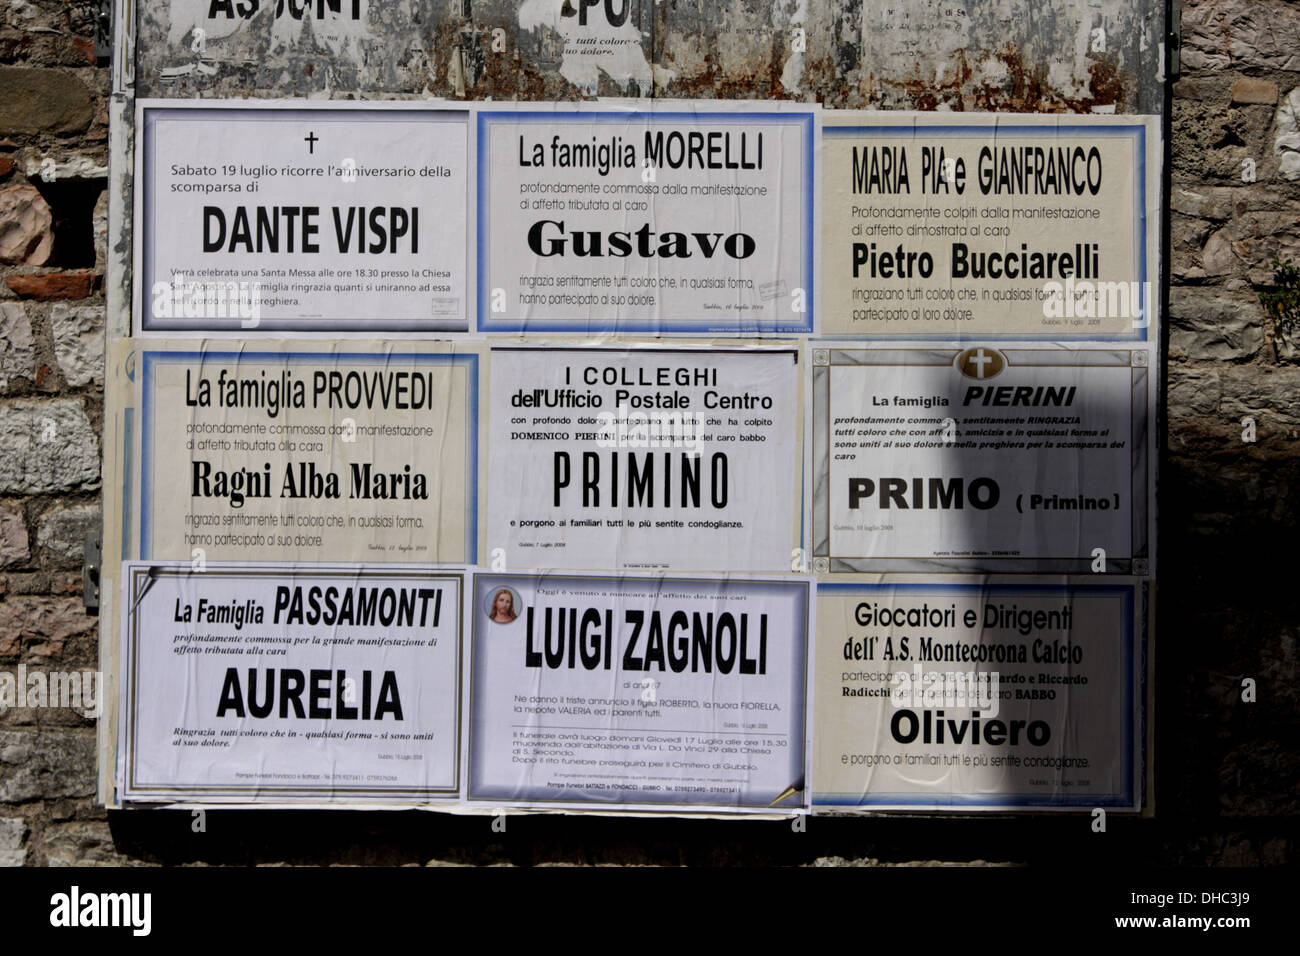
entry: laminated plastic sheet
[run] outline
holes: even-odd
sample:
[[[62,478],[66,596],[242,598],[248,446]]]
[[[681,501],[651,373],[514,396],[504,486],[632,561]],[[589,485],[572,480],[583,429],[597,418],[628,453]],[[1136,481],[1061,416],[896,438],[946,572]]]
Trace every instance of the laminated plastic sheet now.
[[[158,560],[473,563],[478,556],[481,465],[479,450],[481,348],[472,345],[275,342],[254,349],[142,340],[134,358],[137,419],[131,480],[134,491],[130,556]]]
[[[492,348],[491,414],[495,424],[488,441],[487,535],[509,567],[773,572],[788,570],[800,540],[801,511],[785,507],[801,498],[802,383],[800,350],[784,345],[717,340],[710,344],[598,343],[580,347],[507,345]]]
[[[906,348],[883,344],[818,342],[813,345],[811,451],[813,557],[827,574],[887,571],[1148,574],[1151,570],[1151,540],[1154,533],[1154,447],[1151,429],[1156,393],[1150,351],[1142,349],[938,345]]]
[[[478,140],[478,329],[518,333],[575,332],[590,334],[703,332],[724,334],[803,333],[814,329],[814,256],[816,111],[796,104],[774,109],[736,103],[662,104],[646,100],[618,108],[574,107],[483,109],[476,112]]]
[[[824,202],[822,257],[825,335],[907,339],[971,339],[1159,342],[1160,133],[1157,117],[894,114],[829,111],[823,116],[822,151]]]
[[[467,797],[472,804],[595,809],[617,806],[735,812],[797,811],[806,808],[806,655],[814,586],[807,578],[755,579],[739,577],[478,574],[474,585]]]
[[[135,332],[141,334],[389,333],[465,331],[469,326],[469,111],[415,103],[383,105],[228,101],[199,104],[150,99],[136,103],[140,135],[137,165]]]
[[[921,578],[892,575],[824,583],[818,588],[813,777],[813,807],[826,810],[1062,810],[1099,807],[1132,812],[1142,807],[1147,729],[1144,723],[1149,588],[1135,579]]]
[[[466,575],[461,570],[408,567],[207,565],[129,562],[124,566],[123,645],[119,787],[125,800],[160,801],[417,804],[457,799],[460,786],[462,624]]]

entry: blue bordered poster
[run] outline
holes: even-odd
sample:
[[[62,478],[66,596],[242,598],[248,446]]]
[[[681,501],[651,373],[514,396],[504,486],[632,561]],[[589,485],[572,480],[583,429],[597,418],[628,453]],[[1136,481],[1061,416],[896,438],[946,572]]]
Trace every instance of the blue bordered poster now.
[[[461,671],[464,570],[416,566],[211,564],[132,562],[124,567],[121,753],[118,788],[125,800],[421,804],[457,798],[460,784]]]
[[[1101,583],[1057,578],[1016,582],[967,579],[862,580],[819,585],[815,674],[813,802],[817,808],[1006,810],[1099,807],[1134,810],[1141,805],[1144,729],[1139,718],[1144,697],[1145,623],[1148,619],[1147,586],[1133,579]]]
[[[140,415],[138,556],[145,559],[251,561],[474,562],[477,554],[479,487],[479,348],[471,346],[386,344],[382,349],[293,343],[262,351],[193,350],[170,342],[142,349],[136,366]]]
[[[1142,116],[1009,116],[832,111],[826,114],[822,134],[822,286],[824,335],[911,338],[1158,342],[1160,143],[1158,118]]]
[[[815,113],[810,107],[752,109],[737,105],[659,109],[646,106],[625,109],[560,107],[478,111],[478,326],[481,331],[615,333],[703,332],[725,334],[813,332],[814,177]]]
[[[476,574],[469,613],[472,632],[468,797],[473,803],[599,809],[603,807],[788,812],[806,807],[805,743],[806,657],[814,585],[810,578],[754,579],[737,576],[616,576],[549,574]]]
[[[399,102],[381,104],[208,102],[147,100],[138,104],[136,333],[145,334],[371,333],[376,332],[442,333],[467,331],[472,297],[469,272],[470,166],[468,109]]]

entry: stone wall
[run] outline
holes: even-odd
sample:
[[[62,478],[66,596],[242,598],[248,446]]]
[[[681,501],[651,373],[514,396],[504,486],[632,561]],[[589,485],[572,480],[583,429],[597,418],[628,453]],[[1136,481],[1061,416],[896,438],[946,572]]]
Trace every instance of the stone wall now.
[[[1292,492],[1300,487],[1300,353],[1264,311],[1257,294],[1272,282],[1272,258],[1300,258],[1300,2],[1195,0],[1182,5],[1182,73],[1172,92],[1168,429],[1160,492],[1160,616],[1157,657],[1158,807],[1202,846],[1222,845],[1210,858],[1241,864],[1295,858],[1300,791],[1300,765],[1295,748],[1300,715],[1296,693],[1298,608],[1288,544],[1300,520]],[[1257,702],[1242,702],[1244,678],[1257,681]]]
[[[1294,561],[1287,544],[1300,525],[1290,492],[1300,489],[1300,342],[1282,338],[1258,301],[1275,255],[1300,257],[1300,1],[1190,0],[1183,5],[1182,75],[1173,88],[1172,113],[1167,437],[1161,477],[1160,560],[1156,663],[1156,819],[1114,821],[1106,835],[1092,834],[1084,817],[1023,820],[812,820],[805,835],[784,824],[512,818],[507,834],[492,833],[487,821],[407,813],[211,812],[201,833],[183,811],[108,813],[94,806],[95,723],[64,709],[0,710],[0,864],[176,862],[500,862],[803,863],[1052,860],[1255,865],[1294,861],[1300,805],[1296,675],[1300,590],[1289,579]],[[79,579],[84,535],[99,526],[102,405],[108,70],[95,60],[90,4],[57,0],[9,0],[0,29],[0,652],[0,670],[97,668],[97,620],[82,611]],[[1242,702],[1244,678],[1256,680],[1257,702]],[[1244,418],[1254,420],[1255,442],[1243,441]]]
[[[0,37],[0,669],[98,669],[97,620],[82,609],[81,578],[84,538],[99,527],[104,318],[102,287],[108,145],[107,70],[95,62],[93,4],[55,0],[13,0],[5,5]],[[73,862],[86,858],[88,844],[109,839],[104,811],[94,809],[95,723],[66,709],[26,708],[0,711],[0,864]]]

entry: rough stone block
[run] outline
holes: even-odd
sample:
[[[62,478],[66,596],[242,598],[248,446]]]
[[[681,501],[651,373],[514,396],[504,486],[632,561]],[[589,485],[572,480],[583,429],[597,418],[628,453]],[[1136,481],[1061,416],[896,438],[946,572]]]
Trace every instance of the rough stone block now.
[[[1293,817],[1300,812],[1300,779],[1293,749],[1278,740],[1260,739],[1260,735],[1252,735],[1250,742],[1233,748],[1225,754],[1219,766],[1220,806],[1225,815],[1241,817]]]
[[[1220,398],[1220,373],[1216,370],[1188,368],[1171,364],[1169,370],[1169,383],[1168,400],[1171,417],[1175,415],[1185,416],[1189,414],[1206,416],[1218,414]]]
[[[0,803],[18,803],[30,800],[70,796],[89,796],[95,792],[96,755],[94,730],[77,732],[43,730],[39,731],[0,731]]]
[[[1259,418],[1261,430],[1267,420],[1291,431],[1300,427],[1300,368],[1229,367],[1222,370],[1220,381],[1222,391],[1221,412],[1235,420],[1248,415]]]
[[[1289,92],[1278,109],[1275,121],[1276,138],[1273,151],[1279,160],[1279,173],[1286,179],[1292,181],[1300,180],[1300,86]]]
[[[33,381],[36,377],[36,356],[30,322],[23,304],[15,302],[0,302],[0,390],[9,389],[11,378],[21,378]]]
[[[1174,187],[1171,191],[1171,205],[1174,210],[1188,216],[1205,219],[1222,220],[1230,218],[1233,213],[1234,189],[1223,187],[1198,187],[1193,189]]]
[[[1277,102],[1279,91],[1277,85],[1269,81],[1246,77],[1240,77],[1234,81],[1231,90],[1231,98],[1233,103],[1250,104],[1272,104]]]
[[[31,494],[91,488],[98,484],[100,464],[99,443],[81,401],[74,399],[54,399],[46,401],[14,400],[0,407],[0,493]]]
[[[103,821],[74,821],[50,826],[44,832],[44,845],[47,865],[63,867],[76,866],[147,866],[152,864],[118,855],[108,823]]]
[[[1243,186],[1242,177],[1247,159],[1259,165],[1271,141],[1270,133],[1272,118],[1266,110],[1231,105],[1220,102],[1175,100],[1170,112],[1172,133],[1176,145],[1171,154],[1172,171],[1179,184],[1215,184]],[[1266,172],[1257,168],[1256,175],[1262,178]]]
[[[26,563],[30,556],[27,530],[21,508],[18,502],[0,502],[0,569]]]
[[[62,302],[54,305],[51,311],[51,321],[56,357],[69,387],[80,387],[92,382],[102,385],[104,378],[104,308],[99,306],[74,307]]]
[[[1238,253],[1227,230],[1219,230],[1212,234],[1202,251],[1202,267],[1207,275],[1213,276],[1233,274],[1240,270],[1241,264]]]
[[[49,556],[53,565],[57,567],[79,567],[84,559],[84,542],[86,533],[99,530],[101,511],[99,505],[81,505],[67,506],[59,505],[40,517],[36,542]]]
[[[1169,303],[1171,356],[1178,358],[1224,360],[1242,360],[1251,358],[1258,353],[1263,344],[1263,311],[1257,299],[1246,296],[1231,296],[1207,293],[1198,289],[1175,288],[1171,290]]]
[[[21,817],[0,818],[0,867],[18,867],[24,864],[26,856],[26,850],[24,844],[27,833],[27,824]]]
[[[0,189],[0,263],[11,264],[43,265],[48,262],[53,247],[52,214],[47,202],[34,187],[28,184],[19,184]]]
[[[25,154],[25,171],[28,179],[52,177],[52,181],[106,179],[108,174],[107,165],[96,160],[82,155],[72,155],[60,160],[48,161],[54,159],[36,150],[28,150]]]
[[[1173,85],[1173,96],[1178,100],[1199,100],[1221,102],[1227,94],[1228,82],[1217,74],[1206,75],[1180,76]]]
[[[1285,0],[1225,0],[1221,2],[1184,3],[1181,21],[1182,31],[1182,64],[1187,70],[1212,70],[1226,67],[1292,71],[1300,72],[1300,9]]]
[[[105,189],[100,195],[95,205],[92,215],[92,223],[97,271],[103,274],[106,268],[107,248],[107,240],[109,224],[109,190]]]
[[[88,638],[96,634],[97,618],[86,613],[78,597],[11,596],[0,602],[0,656],[11,656],[21,650],[26,657],[57,660],[62,657],[69,642],[79,638]]]
[[[1297,215],[1293,199],[1260,185],[1242,190],[1234,205],[1234,216],[1209,236],[1201,253],[1201,263],[1207,275],[1240,277],[1257,286],[1269,285],[1273,277],[1272,259],[1276,256],[1283,258],[1300,258],[1300,219]]]
[[[50,133],[60,134],[81,132],[87,129],[94,115],[92,91],[76,76],[58,70],[21,67],[0,67],[0,126],[8,135]]]

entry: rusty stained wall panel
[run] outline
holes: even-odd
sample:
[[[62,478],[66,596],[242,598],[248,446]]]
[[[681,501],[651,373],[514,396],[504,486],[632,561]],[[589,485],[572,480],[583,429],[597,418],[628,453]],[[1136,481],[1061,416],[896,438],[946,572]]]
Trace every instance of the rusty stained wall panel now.
[[[815,100],[840,108],[1155,113],[1163,111],[1164,4],[1155,0],[735,0],[201,0],[144,0],[138,7],[137,94],[174,97],[415,96],[510,100],[559,100],[609,96]]]
[[[762,96],[816,99],[830,108],[989,110],[1021,112],[1160,112],[1162,108],[1164,9],[1161,3],[1114,0],[801,0],[795,2],[714,4],[666,1],[656,6],[655,69],[667,79],[655,91],[670,96]],[[802,30],[805,50],[797,51],[798,30]]]

